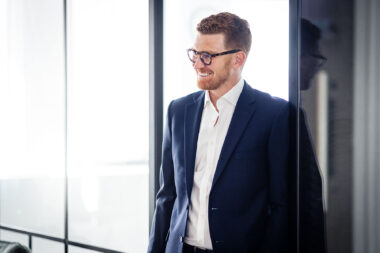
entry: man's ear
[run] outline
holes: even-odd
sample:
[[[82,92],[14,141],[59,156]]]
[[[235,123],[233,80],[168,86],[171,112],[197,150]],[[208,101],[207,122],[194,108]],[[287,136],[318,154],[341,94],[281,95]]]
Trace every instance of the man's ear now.
[[[234,64],[233,64],[236,69],[242,67],[244,64],[246,60],[247,55],[246,54],[244,51],[240,51],[236,53],[234,59]]]

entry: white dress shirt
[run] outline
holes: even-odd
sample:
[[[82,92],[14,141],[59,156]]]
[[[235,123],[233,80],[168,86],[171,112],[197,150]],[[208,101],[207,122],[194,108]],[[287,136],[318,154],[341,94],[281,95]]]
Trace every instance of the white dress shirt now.
[[[240,79],[238,83],[222,97],[217,100],[217,110],[212,103],[210,99],[209,92],[205,90],[205,99],[200,128],[198,138],[195,162],[194,179],[192,190],[185,238],[184,239],[185,243],[204,249],[212,249],[212,245],[210,236],[209,227],[208,211],[209,197],[213,179],[220,154],[238,99],[242,91],[244,84],[244,80]]]

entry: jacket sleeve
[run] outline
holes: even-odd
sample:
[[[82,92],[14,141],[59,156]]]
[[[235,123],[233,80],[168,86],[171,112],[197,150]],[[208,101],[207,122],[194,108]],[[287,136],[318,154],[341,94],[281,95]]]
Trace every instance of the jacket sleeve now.
[[[172,116],[171,109],[173,102],[171,102],[168,108],[167,117],[163,139],[162,152],[162,164],[160,170],[160,188],[156,197],[156,206],[152,222],[151,230],[148,249],[148,253],[161,253],[165,252],[166,242],[169,230],[171,215],[176,196],[176,192],[174,178],[174,169],[172,157],[172,133],[171,128]]]
[[[268,147],[268,157],[269,169],[268,174],[269,192],[268,215],[266,232],[260,253],[282,253],[287,251],[286,248],[288,225],[287,203],[288,179],[288,161],[289,139],[289,106],[286,102],[279,110],[272,125]]]

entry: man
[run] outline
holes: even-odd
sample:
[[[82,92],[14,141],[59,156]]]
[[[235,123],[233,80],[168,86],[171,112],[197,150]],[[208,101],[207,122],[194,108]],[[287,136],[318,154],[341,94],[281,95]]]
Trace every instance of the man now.
[[[197,26],[198,33],[193,48],[188,50],[188,54],[197,75],[197,86],[203,90],[171,102],[168,109],[163,145],[162,167],[160,173],[161,187],[157,195],[156,208],[153,220],[148,252],[186,253],[191,252],[241,253],[248,252],[285,252],[287,225],[287,169],[288,137],[288,104],[284,100],[278,99],[252,88],[240,77],[251,46],[251,33],[247,22],[232,13],[220,13],[203,19]]]
[[[326,252],[325,214],[323,208],[322,179],[321,174],[314,150],[314,147],[308,126],[305,112],[302,107],[299,112],[299,140],[300,150],[299,155],[300,157],[299,164],[299,231],[300,235],[299,240],[299,246],[300,252],[317,253],[322,253]],[[319,70],[322,65],[326,62],[327,58],[321,55],[319,44],[321,37],[321,32],[319,28],[306,19],[301,19],[301,60],[300,89],[304,92],[310,88],[312,80]]]

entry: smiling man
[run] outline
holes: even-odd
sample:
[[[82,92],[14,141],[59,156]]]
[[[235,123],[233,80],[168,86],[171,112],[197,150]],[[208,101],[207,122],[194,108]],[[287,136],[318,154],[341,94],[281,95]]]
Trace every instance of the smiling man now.
[[[271,252],[275,253],[286,252],[287,214],[288,119],[289,111],[287,102],[254,89],[242,77],[242,71],[251,46],[251,33],[247,21],[233,14],[224,12],[204,18],[197,26],[198,33],[193,48],[188,50],[188,55],[197,76],[197,85],[202,90],[171,102],[168,108],[163,144],[162,166],[160,172],[160,189],[158,193],[149,244],[148,252],[175,253],[214,252],[218,253]]]

